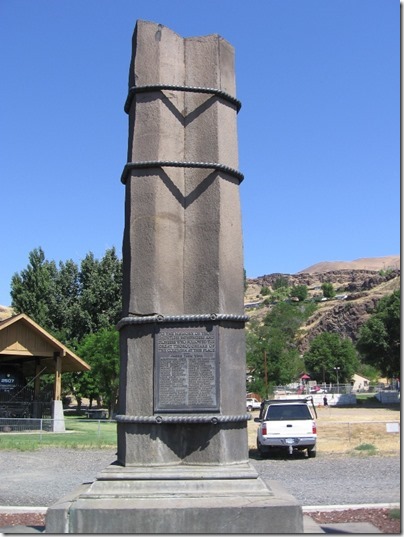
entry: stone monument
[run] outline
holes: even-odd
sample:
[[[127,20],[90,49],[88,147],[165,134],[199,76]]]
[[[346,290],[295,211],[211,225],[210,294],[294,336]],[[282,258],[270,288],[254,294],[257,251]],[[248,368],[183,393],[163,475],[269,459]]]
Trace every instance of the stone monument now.
[[[218,35],[184,38],[160,24],[138,21],[134,33],[128,97],[124,108],[129,116],[128,160],[121,178],[126,190],[123,250],[123,317],[118,324],[121,348],[120,409],[117,416],[118,448],[116,463],[105,469],[90,486],[86,485],[48,510],[46,531],[53,533],[299,533],[304,529],[301,506],[276,483],[265,484],[249,462],[245,397],[244,283],[239,185],[243,178],[238,169],[237,127],[236,120],[240,104],[236,97],[233,47]]]

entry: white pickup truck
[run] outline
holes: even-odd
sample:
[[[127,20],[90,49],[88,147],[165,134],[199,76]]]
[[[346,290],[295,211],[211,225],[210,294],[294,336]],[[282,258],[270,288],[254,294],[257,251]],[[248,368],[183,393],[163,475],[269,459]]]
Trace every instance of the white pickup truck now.
[[[294,451],[307,450],[307,455],[311,458],[316,456],[316,448],[317,432],[316,423],[313,414],[317,417],[312,397],[309,396],[303,399],[265,400],[260,412],[260,416],[254,420],[260,424],[257,433],[257,448],[263,458],[267,457],[270,453],[276,450],[287,450],[291,456]]]
[[[255,398],[247,398],[246,401],[246,409],[249,411],[256,410],[261,408],[261,402],[259,401]]]

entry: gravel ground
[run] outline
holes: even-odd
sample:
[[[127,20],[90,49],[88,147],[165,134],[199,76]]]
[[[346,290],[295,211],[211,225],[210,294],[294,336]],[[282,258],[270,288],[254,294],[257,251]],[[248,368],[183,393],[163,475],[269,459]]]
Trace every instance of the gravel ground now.
[[[12,451],[0,451],[0,506],[39,506],[48,507],[66,494],[71,492],[82,483],[92,481],[98,473],[116,459],[114,450],[82,450],[51,448],[45,448],[35,451],[26,452]]]
[[[302,506],[339,505],[386,503],[400,503],[400,456],[385,457],[377,456],[323,456],[319,455],[315,458],[309,459],[304,457],[261,459],[252,459],[252,462],[264,480],[275,480],[280,482],[288,492],[301,502]]]
[[[352,457],[319,455],[313,459],[302,457],[265,459],[251,458],[251,461],[264,480],[276,480],[304,506],[346,505],[353,504],[391,503],[400,502],[400,457],[360,456]],[[92,481],[99,472],[115,460],[115,450],[82,450],[47,448],[32,452],[0,451],[0,506],[50,506],[66,494],[71,492],[81,483]]]
[[[400,457],[359,456],[355,457],[321,455],[314,459],[296,456],[292,458],[279,457],[271,459],[262,460],[252,451],[250,460],[264,480],[276,480],[283,484],[284,488],[305,506],[319,506],[318,510],[308,513],[315,521],[321,524],[352,522],[370,522],[383,533],[399,534],[401,530],[399,519],[392,520],[387,509],[343,509],[322,512],[320,506],[335,505],[345,506],[361,504],[400,503]],[[48,507],[82,483],[92,481],[99,472],[115,460],[115,452],[111,450],[81,450],[46,448],[34,452],[0,451],[0,506],[17,506]],[[35,527],[40,531],[44,531],[44,523],[45,517],[44,513],[0,512],[0,527],[19,525]]]

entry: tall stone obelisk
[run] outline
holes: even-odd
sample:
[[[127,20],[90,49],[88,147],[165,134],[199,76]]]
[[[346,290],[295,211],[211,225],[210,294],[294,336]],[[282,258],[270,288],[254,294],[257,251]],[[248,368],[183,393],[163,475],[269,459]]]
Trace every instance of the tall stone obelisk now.
[[[118,460],[125,465],[161,464],[232,463],[247,460],[245,389],[245,365],[242,238],[239,187],[242,176],[237,170],[238,160],[236,119],[239,103],[235,98],[234,51],[228,43],[217,35],[185,39],[163,26],[147,22],[138,22],[135,30],[126,110],[129,115],[129,137],[128,160],[122,178],[126,188],[126,208],[123,259],[124,274],[123,305],[124,317],[119,324],[121,339],[121,379]]]
[[[233,47],[218,35],[184,38],[160,24],[138,21],[134,33],[128,97],[124,108],[129,116],[128,161],[121,176],[125,187],[125,226],[123,246],[123,317],[118,324],[121,346],[121,369],[118,423],[118,461],[100,474],[92,485],[62,507],[58,527],[56,512],[49,516],[49,531],[58,531],[62,517],[70,532],[91,533],[297,533],[302,531],[301,506],[276,485],[271,490],[258,476],[248,459],[247,424],[245,401],[245,381],[246,377],[243,297],[244,285],[239,185],[243,177],[238,170],[237,115],[240,105],[236,97]]]

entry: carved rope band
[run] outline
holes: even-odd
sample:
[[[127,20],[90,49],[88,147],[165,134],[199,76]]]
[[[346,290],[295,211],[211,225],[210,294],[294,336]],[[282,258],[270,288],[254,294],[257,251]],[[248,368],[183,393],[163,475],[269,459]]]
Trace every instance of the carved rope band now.
[[[117,329],[120,330],[124,325],[138,324],[161,323],[180,323],[195,322],[218,321],[223,321],[240,322],[244,323],[248,321],[249,317],[245,315],[223,314],[203,314],[183,315],[167,316],[159,314],[154,315],[136,316],[123,317],[117,324]]]
[[[157,167],[173,167],[194,168],[213,169],[217,171],[221,171],[236,178],[241,183],[245,176],[242,173],[235,169],[225,165],[217,163],[200,162],[176,161],[162,161],[158,160],[154,161],[127,162],[121,176],[121,183],[126,184],[128,172],[132,169],[143,169]]]
[[[251,414],[243,414],[241,415],[213,415],[183,416],[162,416],[158,415],[154,416],[142,416],[120,415],[116,415],[115,420],[120,423],[134,423],[157,424],[168,424],[191,423],[202,423],[215,424],[220,423],[241,422],[251,420]]]
[[[130,87],[124,107],[125,112],[128,113],[130,109],[135,93],[141,93],[166,90],[198,93],[212,94],[232,104],[236,107],[237,113],[241,108],[241,102],[237,99],[226,92],[218,89],[192,86],[161,84],[153,84],[155,85],[134,86]]]

